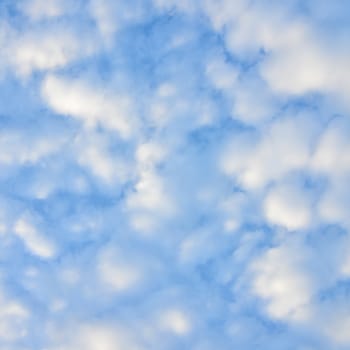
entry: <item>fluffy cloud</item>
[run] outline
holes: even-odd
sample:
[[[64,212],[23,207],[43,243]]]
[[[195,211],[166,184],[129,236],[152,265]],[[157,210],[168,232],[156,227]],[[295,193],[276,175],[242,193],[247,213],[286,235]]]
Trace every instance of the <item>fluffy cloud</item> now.
[[[181,310],[175,310],[177,309],[173,310],[165,310],[160,317],[159,321],[160,327],[164,329],[179,335],[184,335],[191,331],[191,324],[188,318]]]
[[[101,254],[98,264],[98,271],[101,278],[103,282],[111,287],[113,291],[120,292],[127,291],[128,289],[136,287],[140,283],[144,277],[144,271],[142,266],[138,266],[132,261],[123,257],[121,252],[107,250]]]
[[[103,181],[107,184],[122,183],[126,182],[130,176],[131,160],[128,161],[124,155],[116,155],[113,151],[112,143],[109,137],[102,133],[96,133],[87,131],[75,138],[75,150],[78,164],[89,170],[93,176]]]
[[[223,1],[216,3],[209,1],[204,9],[216,29],[227,29],[225,38],[228,46],[233,53],[245,57],[256,54],[261,50],[266,51],[266,57],[260,68],[262,76],[274,91],[281,94],[300,95],[311,92],[334,93],[345,99],[349,89],[349,76],[346,68],[349,55],[349,51],[343,47],[341,42],[336,45],[331,45],[327,40],[322,39],[322,32],[314,21],[303,14],[296,11],[296,2],[292,1],[284,6],[264,2],[251,4],[247,1],[241,1],[233,5],[228,1]],[[325,14],[322,9],[327,8],[328,14],[328,21],[340,16],[339,6],[335,4],[328,7],[324,5],[320,6],[311,3],[308,10],[315,15],[321,13]],[[342,68],[335,71],[334,67]],[[332,46],[331,51],[327,48]],[[222,11],[223,7],[227,11]]]
[[[27,335],[26,323],[24,322],[29,318],[29,313],[27,309],[17,301],[6,298],[2,295],[0,297],[1,310],[0,315],[0,333],[1,339],[0,344],[4,344],[2,345],[5,346],[5,344],[15,340],[21,339]]]
[[[347,137],[349,130],[349,124],[346,118],[336,118],[331,121],[325,131],[321,136],[317,144],[317,146],[312,159],[312,166],[315,171],[325,174],[331,178],[346,175],[350,170],[349,147],[349,141]]]
[[[60,344],[53,348],[54,350],[69,349],[84,350],[82,349],[91,350],[115,350],[127,348],[131,350],[141,350],[142,348],[135,344],[130,334],[119,326],[111,326],[107,324],[89,324],[81,325],[75,334],[68,334],[67,339],[63,339],[59,342]]]
[[[310,317],[309,303],[313,292],[313,284],[308,275],[303,270],[303,259],[305,259],[305,251],[300,250],[300,246],[292,244],[272,248],[266,252],[263,256],[252,264],[252,269],[255,275],[252,287],[253,293],[267,301],[266,310],[273,318],[295,321],[302,321]]]
[[[246,124],[253,125],[259,124],[267,120],[271,119],[278,109],[280,102],[270,90],[266,84],[260,77],[253,73],[239,76],[239,72],[238,67],[231,62],[226,62],[222,59],[216,58],[207,65],[206,72],[209,79],[215,88],[222,92],[229,102],[232,109],[232,117]]]
[[[25,134],[23,130],[9,130],[8,132],[0,134],[0,144],[3,151],[0,157],[0,164],[7,165],[32,163],[36,163],[44,158],[53,154],[61,148],[65,141],[65,137],[53,134],[48,137],[45,135],[38,135],[35,131],[30,134],[29,133]]]
[[[279,185],[279,186],[272,188],[265,199],[264,204],[264,212],[267,220],[273,224],[281,225],[291,230],[307,228],[311,222],[312,214],[311,201],[307,192],[304,190],[296,186],[286,185]]]
[[[42,93],[49,106],[58,114],[70,116],[82,121],[88,127],[94,127],[99,125],[119,132],[122,137],[128,137],[133,131],[133,125],[135,122],[135,118],[130,108],[130,102],[127,97],[123,96],[116,97],[102,91],[96,91],[87,84],[79,81],[73,81],[55,76],[48,76],[45,80],[42,87]]]
[[[27,218],[23,217],[18,220],[15,225],[14,230],[15,234],[22,239],[23,242],[28,251],[33,254],[45,259],[53,257],[55,253],[55,247],[45,236],[38,232],[36,228]]]
[[[292,172],[303,170],[309,166],[313,143],[315,142],[319,128],[315,123],[312,116],[307,116],[300,115],[292,117],[288,116],[279,119],[269,125],[261,134],[254,132],[245,132],[237,135],[231,143],[224,155],[222,159],[222,167],[225,173],[229,174],[235,177],[240,185],[249,189],[260,188],[272,181],[278,180]]]
[[[39,0],[26,0],[21,7],[23,12],[33,20],[49,19],[51,18],[58,17],[62,15],[69,10],[72,5],[69,1],[63,0],[65,1],[51,0],[47,1]]]
[[[17,74],[25,78],[36,71],[42,71],[55,69],[63,67],[72,61],[82,56],[87,55],[92,51],[92,47],[82,44],[82,41],[75,35],[66,31],[58,30],[51,30],[42,35],[35,32],[20,36],[14,38],[13,42],[10,42],[9,46],[5,52],[7,54],[9,62],[14,68]]]

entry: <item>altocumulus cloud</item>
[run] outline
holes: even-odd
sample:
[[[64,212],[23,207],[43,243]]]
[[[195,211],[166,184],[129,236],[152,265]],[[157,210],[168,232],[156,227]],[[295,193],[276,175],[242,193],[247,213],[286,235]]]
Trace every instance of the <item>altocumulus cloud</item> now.
[[[0,346],[3,350],[121,350],[194,349],[345,350],[350,348],[350,137],[350,3],[345,0],[268,1],[228,0],[73,0],[4,0],[0,4]]]

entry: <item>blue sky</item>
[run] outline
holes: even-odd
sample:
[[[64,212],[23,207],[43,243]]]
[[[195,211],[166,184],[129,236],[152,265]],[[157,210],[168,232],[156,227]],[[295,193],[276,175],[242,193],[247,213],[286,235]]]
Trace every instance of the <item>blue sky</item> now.
[[[347,0],[266,1],[232,0],[6,0],[0,1],[0,348],[4,350],[235,350],[346,350],[350,348],[350,188],[350,68],[350,6]]]

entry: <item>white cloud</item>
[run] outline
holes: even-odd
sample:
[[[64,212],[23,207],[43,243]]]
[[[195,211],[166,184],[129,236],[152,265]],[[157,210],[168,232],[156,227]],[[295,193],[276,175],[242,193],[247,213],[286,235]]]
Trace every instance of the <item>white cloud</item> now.
[[[233,104],[232,117],[234,118],[243,121],[244,123],[256,125],[270,119],[271,120],[278,110],[278,104],[276,99],[263,81],[259,79],[249,77],[239,82],[232,93]]]
[[[117,169],[123,178],[126,171],[117,165],[117,161],[112,159],[114,158],[106,154],[96,146],[90,145],[89,147],[85,148],[82,152],[81,156],[79,158],[79,162],[84,165],[91,169],[92,173],[106,181],[111,182],[118,172]]]
[[[320,173],[335,179],[350,173],[350,141],[348,136],[350,131],[350,125],[347,119],[339,117],[332,121],[331,121],[321,136],[314,152],[311,165],[313,170]]]
[[[115,8],[112,2],[104,0],[90,0],[90,12],[92,16],[95,20],[98,28],[103,37],[107,40],[109,40],[111,36],[115,33],[120,25],[120,22],[115,13]]]
[[[17,236],[21,238],[24,244],[29,251],[31,253],[42,258],[46,259],[51,258],[55,255],[56,249],[52,242],[41,233],[37,229],[26,217],[22,217],[16,222],[14,227],[14,231]]]
[[[146,142],[148,143],[143,143],[137,148],[136,153],[136,159],[137,159],[139,163],[139,167],[144,169],[151,168],[160,162],[165,158],[167,152],[166,147],[168,146],[152,142]]]
[[[245,12],[248,4],[246,0],[237,0],[234,2],[227,0],[204,0],[203,3],[203,9],[206,14],[209,18],[213,26],[216,30],[220,30],[228,23],[235,20],[240,15]]]
[[[222,237],[216,232],[213,232],[209,230],[203,230],[198,232],[188,233],[181,243],[179,248],[178,257],[180,263],[187,265],[196,265],[204,262],[215,256],[220,247]]]
[[[217,58],[209,62],[206,68],[206,74],[214,87],[222,92],[228,100],[232,109],[232,117],[241,121],[247,124],[258,124],[266,120],[271,119],[276,112],[278,105],[276,99],[271,92],[265,82],[258,77],[251,73],[241,76],[238,68],[232,63],[226,62]]]
[[[64,30],[59,29],[57,30],[48,30],[44,32],[29,32],[22,35],[16,35],[5,50],[9,64],[13,66],[18,75],[25,78],[29,76],[35,71],[43,71],[55,69],[65,66],[72,61],[89,54],[94,51],[94,47],[83,38],[79,38],[74,34]]]
[[[311,92],[334,93],[346,101],[350,90],[350,75],[347,68],[349,59],[349,52],[340,41],[336,43],[327,41],[334,38],[323,38],[324,34],[313,20],[294,13],[289,5],[283,6],[277,3],[251,3],[244,0],[232,3],[231,1],[224,0],[217,2],[209,0],[203,8],[216,30],[224,31],[227,47],[237,56],[247,58],[256,56],[260,49],[264,49],[267,54],[259,68],[262,75],[273,91],[282,94],[300,95]],[[320,9],[326,9],[328,16],[336,9],[336,18],[340,17],[339,5],[333,5],[321,6],[314,4],[309,8],[315,13]]]
[[[50,71],[62,68],[79,59],[89,56],[99,48],[99,43],[93,39],[94,34],[87,29],[83,31],[79,31],[77,27],[68,22],[63,25],[59,21],[55,22],[50,22],[50,17],[58,16],[66,10],[75,11],[78,7],[76,2],[72,3],[68,0],[57,1],[53,0],[41,1],[43,0],[35,0],[31,1],[23,2],[18,6],[31,17],[34,21],[48,17],[48,22],[40,23],[33,23],[29,24],[25,21],[24,27],[18,28],[8,18],[3,20],[0,25],[0,41],[2,48],[0,55],[1,67],[1,73],[5,73],[9,70],[14,72],[16,77],[27,83],[33,73]]]
[[[325,222],[336,223],[349,229],[350,225],[349,211],[350,207],[350,201],[348,185],[348,177],[344,177],[338,179],[328,186],[320,200],[318,204],[318,209],[321,220],[322,218]]]
[[[180,93],[174,84],[170,83],[163,83],[158,86],[155,92],[153,98],[149,102],[149,116],[150,122],[159,128],[163,128],[169,125],[169,124],[180,116],[189,108],[188,102],[186,99],[180,98]]]
[[[335,298],[336,300],[326,302],[322,309],[322,313],[315,322],[319,326],[319,331],[326,335],[330,339],[331,339],[336,348],[344,349],[348,347],[350,343],[350,336],[349,332],[350,322],[350,312],[347,300],[343,299],[338,300]]]
[[[210,80],[216,88],[224,90],[233,88],[237,81],[239,70],[231,64],[217,58],[215,60],[211,61],[207,64],[206,70],[206,74]]]
[[[2,235],[6,233],[7,231],[7,227],[5,223],[1,222],[0,223],[0,235]]]
[[[138,0],[128,1],[130,2],[101,0],[88,0],[89,8],[89,12],[96,25],[99,32],[104,42],[109,48],[113,48],[114,43],[113,38],[120,28],[122,28],[131,23],[136,22],[144,17],[145,7],[143,2]]]
[[[224,230],[229,233],[238,231],[245,223],[259,219],[260,213],[260,208],[258,208],[258,204],[260,203],[260,199],[258,195],[251,197],[248,193],[240,192],[236,192],[221,202],[220,206],[224,215]]]
[[[88,323],[77,326],[79,327],[73,332],[66,332],[65,337],[67,339],[63,339],[62,334],[58,334],[55,336],[60,339],[56,341],[58,344],[52,349],[56,350],[126,350],[124,349],[133,350],[140,350],[142,349],[137,343],[136,337],[132,337],[129,331],[120,326],[106,323]],[[62,328],[60,325],[61,332],[62,333]]]
[[[268,193],[264,201],[264,212],[266,218],[270,223],[283,226],[289,230],[305,229],[311,224],[312,214],[311,201],[307,192],[299,186],[294,186],[291,184],[281,184],[272,188]]]
[[[324,53],[320,51],[317,47],[312,47],[311,40],[310,43],[301,44],[295,47],[279,51],[269,57],[262,67],[262,74],[273,90],[283,93],[292,94],[302,94],[315,91],[321,91],[327,89],[329,85],[330,66],[325,62]],[[289,71],[289,75],[284,73]]]
[[[30,315],[28,310],[20,303],[14,300],[7,298],[0,294],[0,338],[2,341],[9,342],[26,337],[27,333],[26,321]]]
[[[315,141],[319,127],[310,116],[297,116],[280,118],[261,130],[260,134],[254,132],[244,133],[235,137],[231,144],[225,152],[221,162],[221,165],[224,172],[235,177],[242,186],[249,189],[255,189],[262,188],[271,181],[280,179],[292,171],[302,170],[308,167],[312,149],[313,142]]]
[[[341,275],[345,277],[350,278],[350,251],[348,251],[346,256],[345,259],[343,259],[342,263],[338,264],[340,265],[340,271]]]
[[[191,330],[192,326],[189,317],[182,310],[174,309],[170,309],[162,311],[159,317],[159,322],[160,328],[171,332],[177,335],[182,336],[188,334]]]
[[[0,147],[2,151],[0,155],[0,163],[10,165],[14,164],[20,165],[26,163],[36,163],[43,158],[53,154],[61,148],[65,141],[65,137],[54,135],[49,135],[49,137],[43,135],[37,135],[34,133],[28,137],[22,130],[18,131],[12,130],[14,131],[0,132]]]
[[[56,113],[73,117],[83,122],[86,127],[91,128],[99,125],[109,129],[118,131],[121,136],[125,138],[130,136],[135,130],[135,117],[131,110],[131,104],[129,98],[125,96],[120,96],[108,92],[95,89],[84,82],[50,75],[44,81],[42,87],[42,94],[47,103]]]
[[[107,184],[112,184],[116,182],[123,183],[130,178],[130,167],[126,160],[120,155],[112,152],[109,140],[106,135],[95,133],[90,130],[79,135],[75,140],[76,145],[75,149],[77,153],[77,160],[79,164],[86,168],[95,176],[103,181]]]
[[[144,209],[147,211],[157,211],[166,213],[171,211],[172,207],[171,203],[169,199],[166,194],[164,185],[161,177],[157,175],[154,171],[142,171],[140,175],[140,179],[135,186],[135,192],[130,194],[128,198],[127,204],[130,209],[136,209],[134,210]]]
[[[71,4],[66,0],[26,0],[21,7],[22,11],[33,20],[38,20],[52,18],[57,17],[63,15],[67,11],[67,7]]]
[[[146,232],[150,232],[157,226],[159,221],[163,218],[171,217],[175,211],[175,204],[171,195],[167,188],[165,179],[158,173],[157,167],[165,158],[168,154],[167,146],[163,146],[156,142],[141,143],[136,150],[135,157],[137,161],[137,170],[138,176],[133,191],[129,193],[126,202],[126,207],[131,215],[131,225],[137,230]]]
[[[82,329],[80,335],[78,343],[78,349],[95,350],[122,350],[126,349],[135,350],[140,348],[135,345],[126,332],[124,333],[122,329],[117,329],[113,327],[95,327],[87,326]]]
[[[129,290],[139,285],[143,281],[145,272],[143,267],[139,265],[134,261],[123,256],[122,252],[115,250],[107,249],[101,253],[99,259],[97,268],[101,279],[103,283],[110,287],[112,291],[117,292],[124,292]]]
[[[221,167],[225,174],[236,176],[242,184],[248,183],[247,178],[249,174],[249,166],[250,160],[258,146],[259,139],[259,135],[256,133],[242,133],[235,136],[228,146],[224,151],[224,153],[221,159]]]
[[[250,54],[256,54],[261,47],[269,52],[282,47],[294,45],[300,42],[305,35],[307,28],[304,23],[298,20],[291,21],[288,13],[288,7],[283,7],[273,4],[269,6],[261,3],[251,3],[245,0],[241,0],[234,3],[228,0],[223,0],[216,2],[209,0],[205,10],[216,30],[221,30],[226,29],[226,42],[229,49],[239,56],[246,57]]]
[[[306,257],[306,253],[301,244],[289,243],[270,249],[262,256],[252,263],[252,269],[254,276],[252,287],[252,292],[263,300],[265,304],[265,309],[269,316],[276,319],[288,321],[306,321],[311,315],[310,302],[314,291],[313,282],[307,274],[304,269],[303,263]]]
[[[113,243],[107,244],[100,249],[96,259],[96,274],[99,291],[102,295],[112,297],[115,295],[119,295],[131,297],[137,295],[143,295],[147,292],[148,286],[153,285],[163,277],[164,267],[156,252],[152,252],[142,249],[137,240],[134,245],[129,242],[121,239]]]
[[[307,30],[301,31],[298,40],[294,43],[290,41],[288,37],[284,38],[284,44],[279,45],[263,63],[261,67],[261,73],[273,90],[281,94],[302,95],[311,92],[319,92],[327,94],[334,94],[343,100],[348,98],[350,89],[350,75],[347,69],[347,63],[350,57],[349,53],[341,47],[333,47],[330,51],[327,44],[321,42],[319,33],[313,32],[313,28],[308,28]],[[336,71],[333,67],[337,67]]]
[[[311,161],[311,169],[316,175],[325,177],[327,181],[326,186],[318,204],[318,210],[321,219],[327,222],[337,223],[344,226],[349,227],[350,222],[348,212],[350,206],[348,186],[347,185],[350,172],[350,144],[348,135],[350,130],[348,120],[342,117],[338,117],[331,121],[321,136],[315,148]]]
[[[350,316],[345,316],[347,317],[342,317],[337,319],[334,323],[330,323],[329,328],[324,331],[329,335],[327,336],[329,336],[339,344],[347,345],[350,344],[350,336],[349,332],[350,326]]]

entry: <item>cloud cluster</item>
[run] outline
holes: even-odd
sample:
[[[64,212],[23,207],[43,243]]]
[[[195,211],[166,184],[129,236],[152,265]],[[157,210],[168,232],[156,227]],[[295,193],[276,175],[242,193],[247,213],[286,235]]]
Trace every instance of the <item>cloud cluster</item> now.
[[[350,88],[349,6],[345,0],[270,1],[226,0],[142,0],[122,1],[22,0],[15,3],[4,1],[0,4],[0,254],[0,348],[12,350],[44,350],[251,349],[345,350],[349,348],[350,208],[350,143],[349,98]]]

